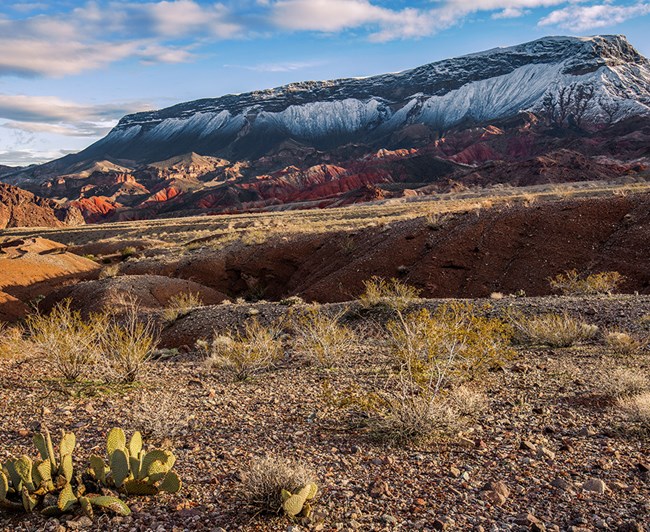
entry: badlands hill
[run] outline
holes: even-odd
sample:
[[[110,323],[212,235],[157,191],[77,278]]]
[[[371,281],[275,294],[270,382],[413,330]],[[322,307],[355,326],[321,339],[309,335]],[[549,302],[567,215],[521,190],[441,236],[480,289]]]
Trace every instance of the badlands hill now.
[[[126,220],[207,213],[336,206],[388,198],[502,184],[525,185],[606,179],[624,176],[647,176],[650,153],[650,63],[622,36],[599,36],[587,38],[549,37],[510,48],[501,48],[430,64],[400,73],[357,79],[294,83],[283,87],[184,103],[160,110],[125,116],[107,136],[81,152],[43,165],[4,175],[3,180],[48,197],[68,200],[81,209],[88,221]]]

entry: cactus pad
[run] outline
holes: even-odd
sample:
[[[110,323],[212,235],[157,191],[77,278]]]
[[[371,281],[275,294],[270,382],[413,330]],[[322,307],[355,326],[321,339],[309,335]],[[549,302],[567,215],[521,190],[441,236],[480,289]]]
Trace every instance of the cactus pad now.
[[[91,502],[89,501],[91,500],[86,497],[79,497],[78,501],[84,514],[85,515],[92,520],[93,518],[94,520],[94,513]]]
[[[113,452],[118,449],[122,450],[126,450],[126,437],[124,431],[120,428],[112,428],[107,437],[107,450],[109,457],[112,456]]]
[[[114,483],[117,488],[119,488],[123,485],[124,481],[128,479],[130,474],[128,459],[126,453],[123,449],[115,449],[111,455],[110,462],[110,467]]]
[[[63,432],[60,444],[59,449],[61,457],[64,457],[66,455],[72,455],[74,451],[76,444],[76,438],[74,433],[67,433]]]
[[[178,493],[182,487],[182,483],[178,475],[175,472],[171,471],[166,474],[166,475],[163,481],[158,487],[159,491],[164,491],[170,493]]]
[[[131,511],[127,505],[123,501],[116,497],[106,496],[98,496],[96,497],[89,498],[91,505],[99,507],[105,509],[110,510],[119,515],[123,516],[127,516],[131,514]]]
[[[58,509],[62,512],[66,512],[70,510],[77,502],[78,498],[74,495],[73,490],[70,484],[66,484],[59,494],[57,505]]]
[[[129,443],[128,449],[131,457],[138,457],[143,447],[143,442],[141,433],[137,430],[132,436]]]
[[[142,496],[149,495],[156,495],[159,491],[157,487],[149,482],[142,480],[130,479],[123,484],[123,488],[126,493],[130,495],[138,495]]]

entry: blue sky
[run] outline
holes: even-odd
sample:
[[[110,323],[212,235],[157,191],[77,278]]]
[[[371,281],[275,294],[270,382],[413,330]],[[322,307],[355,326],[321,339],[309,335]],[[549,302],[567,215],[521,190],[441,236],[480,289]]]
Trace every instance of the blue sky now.
[[[261,0],[220,1],[196,0],[96,0],[24,1],[0,0],[0,164],[19,165],[42,162],[82,149],[107,133],[120,117],[128,112],[163,107],[182,101],[271,87],[294,81],[368,75],[402,70],[437,60],[495,47],[512,45],[549,35],[625,34],[641,53],[650,57],[650,2],[611,0]]]

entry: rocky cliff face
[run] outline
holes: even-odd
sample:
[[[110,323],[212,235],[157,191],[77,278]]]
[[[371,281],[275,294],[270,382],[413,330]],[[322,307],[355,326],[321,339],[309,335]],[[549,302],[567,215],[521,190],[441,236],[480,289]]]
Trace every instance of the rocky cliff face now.
[[[4,179],[51,198],[72,198],[90,221],[142,218],[174,213],[227,212],[275,207],[286,202],[321,207],[391,194],[400,187],[428,193],[460,186],[500,183],[527,184],[596,179],[646,171],[650,150],[650,64],[623,36],[602,36],[586,38],[550,37],[509,48],[497,49],[435,63],[400,73],[356,79],[296,83],[279,88],[182,103],[169,108],[126,116],[105,138],[81,152]]]
[[[81,211],[75,207],[63,207],[51,200],[37,197],[31,193],[9,185],[0,183],[0,229],[19,227],[58,227],[68,225],[79,225],[85,223]]]

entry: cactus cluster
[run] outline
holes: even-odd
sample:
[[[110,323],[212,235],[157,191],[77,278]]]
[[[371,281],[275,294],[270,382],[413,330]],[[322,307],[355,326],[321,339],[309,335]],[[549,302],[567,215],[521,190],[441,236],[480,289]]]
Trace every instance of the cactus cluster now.
[[[96,482],[105,487],[114,488],[128,495],[155,495],[161,492],[176,493],[181,489],[182,484],[180,478],[172,469],[176,460],[175,456],[169,451],[155,449],[147,452],[143,448],[142,436],[139,432],[135,432],[127,443],[126,435],[122,429],[116,428],[110,431],[107,438],[107,446],[108,464],[102,457],[95,455],[90,458],[90,470]]]
[[[284,513],[291,518],[297,518],[295,517],[305,518],[310,516],[312,511],[311,505],[309,501],[313,500],[317,496],[318,489],[317,485],[313,483],[309,483],[294,494],[286,490],[282,490],[281,495],[283,503],[282,506]]]
[[[6,460],[0,471],[0,508],[11,511],[23,511],[30,512],[42,507],[42,513],[49,516],[70,512],[78,505],[85,514],[92,518],[94,505],[122,515],[130,514],[129,508],[118,498],[86,493],[86,488],[79,474],[75,475],[72,456],[76,445],[75,434],[63,432],[57,454],[55,451],[49,431],[44,427],[42,432],[34,435],[33,441],[40,455],[40,460],[33,461],[29,456]]]

